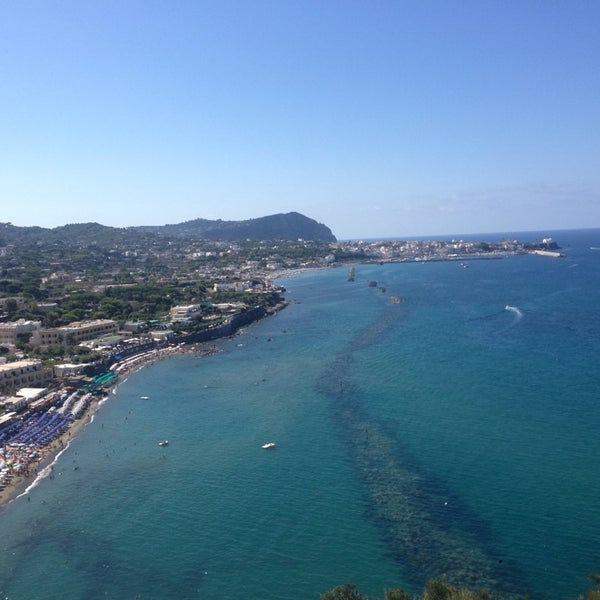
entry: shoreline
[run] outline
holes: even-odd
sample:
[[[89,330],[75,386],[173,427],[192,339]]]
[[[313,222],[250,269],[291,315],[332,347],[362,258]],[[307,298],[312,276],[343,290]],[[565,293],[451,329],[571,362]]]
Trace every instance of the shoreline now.
[[[94,415],[108,395],[98,398],[94,398],[83,415],[78,419],[46,449],[37,461],[28,464],[28,473],[13,475],[12,479],[0,493],[0,512],[13,501],[24,495],[42,480],[51,474],[52,466],[61,453],[69,447],[71,441],[85,426],[91,422]]]
[[[12,502],[25,495],[47,477],[51,477],[54,464],[63,452],[68,449],[71,442],[86,426],[92,422],[95,415],[101,407],[112,395],[116,395],[116,388],[125,381],[119,377],[106,388],[102,396],[93,397],[85,412],[69,426],[67,430],[59,436],[47,447],[38,451],[40,457],[36,460],[32,460],[27,463],[27,468],[24,473],[13,473],[11,478],[0,492],[0,513]],[[197,353],[203,357],[218,352],[214,344],[203,343],[165,348],[132,362],[119,372],[120,376],[139,370],[148,364],[180,354],[188,354]]]

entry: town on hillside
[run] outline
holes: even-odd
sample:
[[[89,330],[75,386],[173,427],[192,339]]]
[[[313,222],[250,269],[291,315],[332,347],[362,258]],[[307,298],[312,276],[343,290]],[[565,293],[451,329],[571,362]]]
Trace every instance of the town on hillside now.
[[[491,259],[514,254],[535,252],[559,257],[557,244],[548,238],[538,245],[510,240],[496,243],[465,241],[361,241],[261,240],[213,241],[143,232],[130,236],[56,235],[12,237],[9,242],[3,239],[0,225],[0,432],[29,410],[55,404],[62,395],[51,395],[54,389],[104,394],[121,367],[138,357],[183,344],[204,342],[231,335],[240,327],[286,307],[285,290],[277,284],[277,277],[292,270],[332,267],[364,262],[384,262]]]

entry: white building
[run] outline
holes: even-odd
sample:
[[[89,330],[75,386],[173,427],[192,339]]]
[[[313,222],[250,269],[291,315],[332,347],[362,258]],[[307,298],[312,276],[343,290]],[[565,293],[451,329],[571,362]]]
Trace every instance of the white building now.
[[[43,367],[42,362],[38,360],[21,360],[0,365],[0,391],[8,390],[26,387],[41,387],[51,379],[51,371],[47,368]]]
[[[39,343],[39,335],[41,328],[41,321],[33,321],[20,319],[16,321],[4,323],[0,323],[0,344],[9,344],[14,345],[18,340],[20,335],[28,337],[28,342],[34,344],[34,345]]]
[[[59,365],[54,365],[53,369],[53,373],[54,377],[59,378],[63,378],[83,375],[87,366],[89,366],[88,363],[72,364],[68,363],[64,363]]]
[[[75,322],[68,325],[56,328],[44,329],[40,330],[40,344],[43,346],[67,345],[67,343],[76,345],[82,342],[104,336],[117,334],[118,328],[118,322],[108,319],[99,319],[89,321]]]
[[[233,291],[242,292],[252,285],[250,281],[238,281],[236,282],[215,282],[213,285],[213,292],[224,291]]]
[[[170,316],[172,321],[184,321],[188,320],[192,318],[201,312],[201,306],[197,304],[191,305],[181,305],[171,308],[170,312]]]

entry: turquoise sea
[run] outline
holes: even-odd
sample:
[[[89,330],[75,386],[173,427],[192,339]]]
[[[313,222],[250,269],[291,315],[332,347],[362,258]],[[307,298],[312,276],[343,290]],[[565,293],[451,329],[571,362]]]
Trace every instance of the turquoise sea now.
[[[572,599],[589,587],[588,572],[600,570],[600,368],[600,230],[518,234],[518,240],[531,241],[552,235],[564,250],[564,259],[524,256],[461,263],[439,262],[356,266],[356,281],[347,282],[347,268],[316,271],[282,280],[292,304],[282,312],[251,326],[236,338],[219,342],[220,353],[207,357],[186,354],[149,365],[127,377],[54,465],[54,473],[0,512],[0,598],[10,600],[53,599],[98,599],[317,600],[322,592],[349,581],[373,598],[382,598],[384,588],[401,586],[417,594],[431,576],[507,594],[529,592],[532,598]],[[277,443],[272,451],[260,448],[268,440]]]

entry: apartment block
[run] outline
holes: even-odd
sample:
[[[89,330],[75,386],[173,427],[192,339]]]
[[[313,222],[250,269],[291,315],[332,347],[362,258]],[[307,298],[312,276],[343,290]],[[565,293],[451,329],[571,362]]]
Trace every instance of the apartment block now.
[[[98,319],[89,321],[75,322],[65,326],[49,329],[42,329],[40,332],[40,344],[43,346],[51,346],[71,344],[75,345],[85,341],[108,335],[113,335],[118,332],[118,322],[108,319]]]
[[[22,360],[3,364],[0,364],[0,391],[5,392],[9,390],[27,387],[43,387],[50,379],[52,374],[50,369],[43,367],[42,362],[37,360]]]

